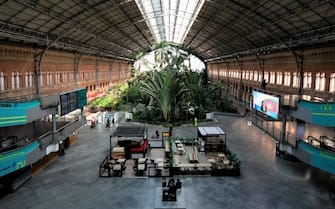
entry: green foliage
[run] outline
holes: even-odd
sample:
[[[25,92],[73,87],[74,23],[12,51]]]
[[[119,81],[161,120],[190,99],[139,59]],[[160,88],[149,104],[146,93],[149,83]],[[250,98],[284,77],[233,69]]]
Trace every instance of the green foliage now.
[[[151,72],[145,72],[141,73],[138,69],[133,68],[131,71],[132,78],[126,82],[114,86],[109,89],[109,95],[95,100],[92,103],[93,107],[105,109],[110,109],[126,111],[133,111],[135,120],[153,123],[168,123],[176,125],[180,125],[183,121],[188,121],[195,116],[200,120],[205,117],[206,112],[219,111],[223,111],[227,112],[232,111],[236,111],[232,101],[227,97],[222,95],[221,90],[222,83],[214,82],[208,84],[206,73],[191,72],[184,64],[184,60],[189,58],[190,50],[182,46],[177,46],[163,42],[154,46],[156,63],[153,67]],[[190,109],[194,109],[194,115],[191,114]],[[143,53],[138,56],[143,57]]]
[[[182,94],[185,89],[180,85],[179,80],[177,76],[177,73],[173,71],[169,71],[165,70],[166,71],[152,71],[152,78],[146,82],[140,82],[141,85],[139,87],[142,93],[152,98],[157,106],[162,112],[164,120],[168,122],[171,117],[171,111],[173,115],[175,113],[173,112],[175,103],[176,103],[175,98]]]
[[[109,96],[105,96],[100,98],[95,99],[92,103],[92,106],[98,108],[106,109],[110,109],[118,103],[118,99],[116,98],[112,95],[107,95]]]
[[[240,163],[241,163],[236,154],[234,154],[236,153],[232,154],[229,156],[229,160],[233,167],[235,168],[239,168],[240,167]]]

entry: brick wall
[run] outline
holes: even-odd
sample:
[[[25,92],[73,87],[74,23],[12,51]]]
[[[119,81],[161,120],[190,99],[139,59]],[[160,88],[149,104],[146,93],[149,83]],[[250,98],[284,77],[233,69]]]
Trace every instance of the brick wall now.
[[[98,91],[105,91],[108,87],[128,78],[130,74],[131,63],[120,60],[116,60],[98,57],[90,56],[58,51],[48,50],[43,58],[41,65],[41,71],[40,82],[41,84],[40,91],[42,95],[58,93],[78,88],[87,88],[89,95]],[[35,65],[34,58],[38,51],[32,48],[4,45],[0,45],[0,100],[12,99],[29,96],[35,96],[36,89],[35,72]],[[76,57],[79,61],[76,66]]]

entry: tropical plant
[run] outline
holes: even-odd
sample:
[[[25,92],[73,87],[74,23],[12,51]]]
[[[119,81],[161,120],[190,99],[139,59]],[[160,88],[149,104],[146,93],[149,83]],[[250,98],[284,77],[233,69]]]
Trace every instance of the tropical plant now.
[[[186,90],[181,86],[176,72],[172,71],[164,70],[162,71],[152,71],[152,78],[146,82],[141,82],[140,88],[141,92],[150,96],[161,110],[165,122],[169,121],[171,114],[171,109],[172,111],[176,102],[175,99]]]
[[[180,72],[189,70],[188,69],[188,68],[184,63],[185,60],[189,59],[190,53],[187,51],[178,46],[169,44],[165,42],[161,42],[161,43],[153,47],[154,51],[155,64],[154,67],[155,70],[171,70]]]
[[[199,118],[203,113],[204,115],[205,107],[209,106],[214,103],[213,102],[213,97],[211,96],[215,95],[217,88],[208,85],[205,81],[203,74],[201,74],[194,72],[190,71],[186,73],[185,83],[186,87],[188,90],[186,96],[186,100],[188,109],[189,107],[193,108],[195,116]]]

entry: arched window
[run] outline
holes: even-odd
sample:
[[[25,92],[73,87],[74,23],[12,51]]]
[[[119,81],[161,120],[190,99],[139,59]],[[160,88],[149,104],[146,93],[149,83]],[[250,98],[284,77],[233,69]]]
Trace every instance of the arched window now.
[[[4,72],[0,72],[0,91],[5,91],[7,88],[7,79]]]
[[[326,90],[325,89],[325,73],[319,73],[321,72],[317,73],[316,72],[315,83],[315,90],[322,91]]]
[[[277,72],[277,77],[276,84],[281,85],[282,85],[282,72]]]
[[[15,90],[20,88],[20,73],[18,71],[14,71],[13,73],[12,71],[12,89]]]
[[[299,78],[297,72],[293,72],[293,81],[292,86],[294,87],[298,87],[299,85]]]
[[[285,72],[284,75],[284,85],[286,86],[290,86],[291,84],[291,73],[289,72]]]
[[[311,88],[312,86],[312,73],[310,72],[306,72],[305,71],[304,76],[303,88]]]
[[[330,79],[329,92],[335,92],[335,73],[331,73],[330,75]]]
[[[270,72],[270,78],[269,82],[272,84],[275,84],[276,76],[275,72]]]
[[[266,82],[269,82],[269,73],[268,72],[264,72],[264,78]]]
[[[26,72],[25,75],[25,87],[28,88],[33,86],[33,73],[31,72]]]

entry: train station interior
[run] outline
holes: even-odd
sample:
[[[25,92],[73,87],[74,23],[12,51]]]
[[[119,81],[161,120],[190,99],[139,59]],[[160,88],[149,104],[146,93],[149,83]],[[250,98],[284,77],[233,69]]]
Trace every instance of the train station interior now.
[[[119,208],[123,209],[196,208],[335,208],[335,2],[331,0],[182,0],[112,0],[108,1],[88,0],[61,1],[39,0],[0,0],[0,208]],[[130,111],[121,111],[114,108],[96,109],[93,103],[121,85],[133,83],[138,63],[150,68],[147,60],[140,59],[151,53],[155,55],[154,62],[165,59],[179,62],[174,57],[187,57],[177,70],[201,71],[207,85],[215,84],[219,94],[213,104],[225,101],[235,107],[234,111],[208,110],[200,104],[190,108],[190,102],[162,114],[150,116],[155,123],[144,122],[138,119],[135,107]],[[167,45],[175,47],[171,57],[163,57]],[[177,64],[165,66],[157,64],[150,70],[176,68]],[[155,94],[151,94],[146,109],[155,102]],[[186,117],[186,121],[173,121],[178,114]],[[176,96],[169,104],[176,104],[184,98]],[[204,118],[193,117],[203,107]],[[149,86],[157,78],[153,77],[142,86]],[[203,104],[212,96],[203,95]],[[164,123],[157,123],[159,118],[165,119]],[[193,90],[186,88],[179,93]],[[178,76],[175,83],[181,82]],[[178,112],[171,116],[172,110]]]

